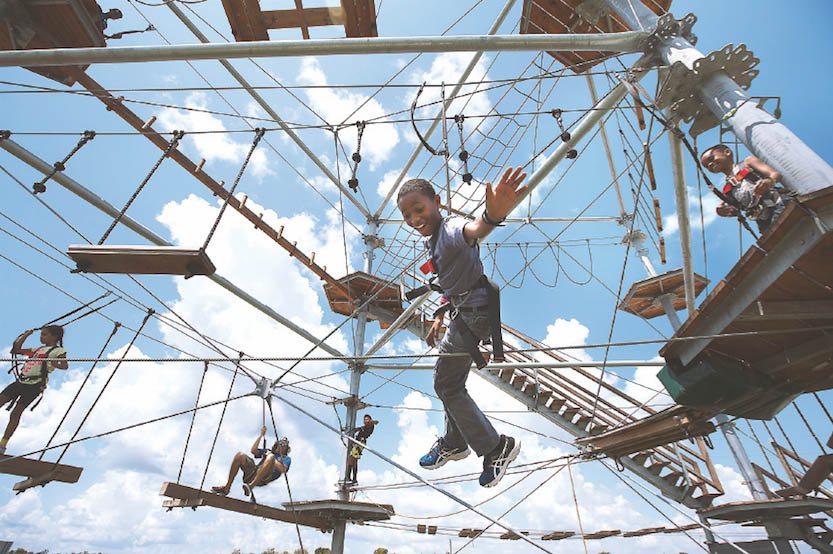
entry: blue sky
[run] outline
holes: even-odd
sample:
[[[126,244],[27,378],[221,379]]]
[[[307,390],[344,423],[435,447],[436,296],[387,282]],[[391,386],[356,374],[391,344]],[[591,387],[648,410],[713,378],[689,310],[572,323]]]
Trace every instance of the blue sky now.
[[[214,511],[164,513],[157,491],[162,482],[176,478],[190,419],[182,417],[124,434],[72,446],[65,462],[86,467],[80,484],[56,484],[18,496],[11,494],[12,477],[0,479],[0,529],[19,545],[32,549],[170,552],[191,544],[212,552],[298,548],[292,527]],[[607,342],[617,299],[600,282],[617,291],[625,253],[617,223],[540,223],[542,232],[516,225],[494,232],[487,242],[508,242],[486,266],[499,265],[498,281],[505,285],[541,241],[560,234],[562,269],[548,251],[503,289],[504,321],[553,346]],[[784,122],[826,161],[833,158],[825,132],[832,125],[827,100],[830,79],[821,68],[830,51],[825,32],[833,6],[820,0],[795,5],[772,1],[676,1],[674,14],[697,13],[698,48],[704,52],[743,42],[762,60],[751,94],[781,96]],[[76,94],[3,94],[2,125],[18,143],[50,163],[65,156],[85,128],[101,133],[66,165],[68,175],[119,208],[159,157],[159,151],[129,128],[94,99]],[[238,187],[267,219],[339,277],[362,266],[361,215],[347,203],[343,220],[333,209],[342,199],[320,171],[278,131],[269,132]],[[319,337],[343,322],[328,309],[319,281],[230,210],[208,250],[220,273]],[[309,345],[205,279],[141,278],[140,283],[167,303],[166,308],[124,275],[106,278],[142,303],[175,319],[172,310],[206,334],[250,354],[301,356]],[[174,106],[129,105],[144,118],[157,116],[156,130],[232,130],[241,132],[187,136],[181,149],[193,159],[207,158],[206,172],[231,184],[253,135],[241,118],[204,114],[192,108],[226,112],[233,109],[212,91],[168,90],[161,92],[120,92],[128,99]],[[192,407],[202,372],[202,365],[149,363],[124,363],[81,436]],[[372,393],[369,402],[406,409],[373,408],[373,416],[382,421],[370,444],[412,469],[443,424],[434,398],[429,373],[413,371]],[[127,213],[174,243],[200,245],[219,205],[198,181],[167,160]],[[383,83],[412,58],[406,55],[266,59],[233,63],[256,86]],[[278,426],[294,441],[293,495],[305,499],[332,497],[343,454],[338,438],[297,413],[278,405]],[[634,528],[668,523],[597,464],[583,464],[575,470],[585,529]],[[575,217],[611,181],[599,139],[595,139],[568,170],[563,162],[533,197],[537,217]],[[88,73],[108,89],[204,87],[237,86],[216,61],[95,66]],[[0,329],[8,344],[21,331],[78,305],[72,299],[1,259],[6,315]],[[417,143],[408,122],[368,126],[359,173],[362,194],[373,211]],[[285,91],[266,90],[261,93],[287,122],[311,125],[339,123],[375,89],[291,89],[311,110]],[[27,414],[9,449],[12,454],[38,449],[54,429],[89,366],[75,363],[70,371],[53,379],[42,406]],[[381,6],[378,27],[381,36],[439,35],[470,6],[428,1],[414,6],[387,0]],[[577,530],[569,483],[561,474],[507,519],[521,529]],[[59,250],[83,241],[4,174],[0,178],[6,200],[0,210]],[[158,31],[128,37],[112,45],[189,43],[195,40],[168,9],[118,1],[102,6],[120,8],[126,17],[110,25],[112,32],[146,27],[146,16]],[[205,485],[221,479],[230,455],[249,446],[261,424],[260,402],[249,397],[230,404]],[[65,292],[83,300],[99,296],[101,288],[0,232],[0,252]],[[695,270],[717,282],[739,258],[738,231],[735,222],[706,220],[706,266],[699,228],[694,235]],[[444,539],[368,527],[349,529],[350,552],[370,552],[377,545],[400,553],[436,552],[448,547]],[[478,133],[465,140],[468,149],[492,163],[524,164],[559,134],[554,120],[545,115],[506,157]],[[535,432],[522,432],[527,463],[571,452],[565,434],[535,414],[511,413],[504,418]],[[42,198],[95,242],[110,219],[53,183]],[[146,334],[137,341],[132,356],[178,358],[177,348],[202,356],[208,350],[154,318]],[[453,82],[471,55],[422,55],[394,83]],[[369,492],[362,500],[393,502],[402,515],[453,513],[458,508],[436,494],[408,488],[400,493]],[[199,484],[220,414],[217,408],[198,415],[182,482]],[[535,103],[498,88],[452,105],[475,125],[486,111],[534,111]],[[553,63],[529,52],[485,55],[473,77],[504,80],[539,72],[530,62]],[[95,356],[113,325],[102,317],[90,317],[68,328],[66,346],[71,355]],[[564,77],[541,109],[564,108],[567,124],[591,105],[584,77]],[[656,319],[651,326],[620,311],[611,335],[614,341],[656,339],[671,334],[667,321]],[[676,212],[665,138],[653,148],[662,215],[672,218]],[[415,89],[390,87],[375,96],[360,115],[368,119],[408,108]],[[489,28],[504,2],[485,0],[458,23],[450,34],[482,34]],[[334,172],[338,170],[331,131],[307,128],[297,133]],[[409,480],[379,460],[364,456],[359,481],[372,484]],[[523,411],[522,407],[473,377],[469,387],[489,410]],[[715,461],[720,464],[728,499],[742,497],[744,489],[720,440],[716,440]],[[810,459],[819,452],[792,409],[781,419],[802,455]],[[202,402],[226,397],[230,364],[207,373]],[[144,313],[124,300],[105,310],[108,316],[135,329]],[[445,182],[441,161],[423,153],[409,174]],[[22,69],[4,69],[0,80],[59,89],[63,87]],[[220,2],[208,2],[192,8],[225,35],[230,35]],[[652,246],[651,257],[660,272],[679,267],[678,234],[668,233],[666,265]],[[640,549],[656,553],[694,546],[674,537],[638,539]],[[41,176],[5,152],[0,164],[27,187]],[[626,164],[617,124],[634,140],[625,115],[608,123],[617,168]],[[287,396],[336,426],[340,422],[331,406],[287,392]],[[658,354],[655,346],[611,348],[610,359],[651,359]],[[264,116],[244,92],[224,91],[227,102],[244,115]],[[528,482],[483,507],[497,515],[530,491]],[[347,389],[343,373],[311,387],[322,401]],[[114,366],[106,363],[97,371],[78,404],[87,407]],[[618,216],[616,197],[607,192],[584,215]],[[312,377],[344,370],[343,365],[317,362],[301,365],[300,374]],[[516,130],[505,120],[483,120],[489,136],[504,140]],[[624,290],[646,275],[632,254],[623,277]],[[459,528],[483,525],[475,515],[442,517],[442,524]],[[108,244],[143,244],[142,238],[121,227],[108,239]],[[422,351],[412,336],[399,335],[388,353]],[[475,485],[461,484],[450,489],[480,503],[489,496]],[[343,352],[353,348],[349,322],[330,341]],[[623,370],[616,372],[652,387],[654,370]],[[390,245],[415,238],[387,224],[382,233]],[[275,504],[286,500],[286,489],[275,484],[259,498]],[[328,545],[330,536],[304,530],[305,547]],[[132,335],[122,330],[106,352],[121,355]],[[355,145],[355,127],[339,131],[348,155]],[[500,32],[513,33],[521,14],[516,5]],[[439,475],[478,470],[473,457]],[[618,550],[633,547],[623,539],[609,539],[598,546]],[[362,395],[383,384],[377,375],[364,377]],[[472,170],[478,182],[496,174],[483,163]],[[814,420],[823,415],[813,399],[800,404]],[[24,237],[25,233],[0,216],[0,229]],[[630,183],[622,179],[627,209],[634,209]],[[603,74],[594,78],[601,95],[612,86]],[[517,87],[534,99],[538,93],[532,80]],[[697,139],[701,146],[718,141],[714,129]],[[341,28],[316,30],[314,37],[340,36]],[[298,38],[296,31],[272,32],[271,39]],[[745,438],[754,460],[764,463],[755,443]],[[565,552],[582,551],[581,541],[565,541]],[[696,190],[696,176],[687,158],[687,182]],[[84,413],[76,407],[67,423],[71,429]],[[389,257],[379,263],[382,274],[394,272]],[[235,393],[249,392],[250,382],[238,380]],[[381,333],[376,323],[368,327],[370,341]],[[273,376],[279,369],[254,365],[257,370]],[[586,358],[601,359],[602,350],[587,350]],[[212,40],[221,40],[203,23],[198,23]],[[449,140],[454,148],[460,141],[452,127]],[[4,83],[0,90],[20,90]]]

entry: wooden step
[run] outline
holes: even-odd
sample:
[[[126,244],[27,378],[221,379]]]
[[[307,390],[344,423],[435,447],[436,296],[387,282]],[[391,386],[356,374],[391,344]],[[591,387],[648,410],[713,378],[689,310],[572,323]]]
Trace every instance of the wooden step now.
[[[583,430],[587,430],[594,418],[590,415],[581,415],[576,422],[576,426]]]
[[[564,409],[561,415],[570,422],[580,411],[580,408],[576,407],[569,407]]]
[[[522,391],[526,384],[527,380],[526,376],[522,373],[518,372],[511,378],[510,383],[516,390]]]
[[[679,480],[684,477],[684,473],[679,470],[673,470],[661,478],[673,486],[677,486]]]
[[[514,369],[510,368],[504,368],[500,370],[499,375],[500,379],[507,383],[510,382],[514,374]]]
[[[566,402],[566,399],[559,398],[555,396],[550,403],[548,408],[554,412],[559,412]]]
[[[552,392],[548,390],[540,390],[538,395],[538,399],[537,401],[538,405],[546,405],[546,404],[552,396]]]
[[[643,451],[635,454],[630,457],[638,464],[644,466],[646,461],[651,457],[653,451]]]
[[[670,465],[669,461],[662,460],[658,460],[651,463],[648,467],[648,471],[658,476],[662,471],[662,470]]]
[[[714,491],[716,492],[710,492],[702,494],[698,496],[694,496],[695,499],[701,501],[706,506],[710,506],[716,498],[722,497],[724,493]]]
[[[589,430],[590,435],[597,435],[602,434],[607,431],[611,427],[607,424],[601,424],[597,423],[593,424]]]

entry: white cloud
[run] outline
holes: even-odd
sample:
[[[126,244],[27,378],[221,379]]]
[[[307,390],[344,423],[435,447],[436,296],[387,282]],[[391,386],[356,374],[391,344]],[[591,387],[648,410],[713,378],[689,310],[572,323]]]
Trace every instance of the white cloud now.
[[[718,218],[715,210],[721,202],[719,198],[711,194],[704,195],[702,199],[703,219],[702,224],[700,218],[700,201],[699,197],[692,187],[687,187],[690,224],[692,229],[700,229],[704,226],[708,226]],[[663,235],[668,236],[675,234],[679,229],[679,222],[676,211],[664,218],[663,225]]]
[[[367,96],[341,89],[321,88],[305,89],[310,106],[331,124],[339,124],[369,98]],[[399,135],[393,124],[373,124],[366,127],[363,134],[361,154],[368,164],[371,171],[377,169],[380,164],[388,160],[393,150],[399,141]],[[308,57],[302,59],[298,77],[298,83],[309,85],[327,85],[327,77],[316,58]],[[378,100],[372,98],[352,117],[348,124],[358,121],[375,119],[384,115],[386,111]],[[351,155],[357,144],[357,131],[355,127],[340,130],[340,137]]]
[[[254,134],[233,134],[219,133],[185,134],[185,144],[193,144],[199,155],[206,160],[207,167],[217,162],[240,165],[249,151]],[[168,131],[178,130],[191,131],[227,131],[225,123],[218,117],[209,113],[168,108],[164,108],[157,116],[161,126]],[[261,142],[253,154],[247,171],[251,171],[252,175],[260,179],[274,173],[270,165],[264,149],[265,145]],[[209,106],[207,96],[201,92],[193,92],[187,98],[185,104],[188,108],[206,110]],[[260,114],[250,102],[246,111],[250,114]],[[250,140],[243,139],[239,142],[231,137],[246,137]]]

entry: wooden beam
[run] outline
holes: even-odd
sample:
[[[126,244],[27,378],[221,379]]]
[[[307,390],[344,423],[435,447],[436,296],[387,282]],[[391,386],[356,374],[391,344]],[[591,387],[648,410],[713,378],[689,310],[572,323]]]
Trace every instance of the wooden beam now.
[[[272,10],[263,12],[264,23],[267,29],[281,29],[302,27],[302,23],[305,21],[307,27],[313,27],[339,25],[343,25],[345,21],[343,9],[339,6],[332,7],[304,8],[299,15],[299,11],[294,9],[280,10]],[[303,17],[304,21],[300,18]]]
[[[237,41],[245,41],[268,40],[268,34],[263,21],[263,16],[259,5],[258,0],[222,0],[222,4],[228,19],[234,36]]]
[[[159,494],[173,499],[164,502],[163,506],[167,508],[209,506],[221,509],[268,519],[317,528],[323,531],[332,529],[332,523],[320,518],[306,514],[299,513],[218,495],[172,482],[165,482]]]
[[[68,483],[76,483],[80,478],[83,468],[39,460],[2,455],[0,459],[0,473],[30,478],[14,486],[16,491],[53,481],[58,481]]]
[[[820,319],[833,319],[833,300],[814,300],[806,301],[794,300],[792,301],[756,301],[738,317],[738,321],[785,320]]]
[[[284,237],[250,209],[242,204],[238,197],[229,197],[228,206],[234,209],[283,248],[322,280],[349,297],[349,291],[322,267],[314,262],[293,243]],[[143,130],[144,121],[137,115],[98,83],[86,74],[78,75],[78,83],[98,98],[106,107],[108,111],[112,111],[163,151],[167,150],[169,141],[153,129]],[[228,191],[204,171],[195,172],[197,165],[178,149],[173,149],[168,156],[215,194],[224,201],[229,196]]]

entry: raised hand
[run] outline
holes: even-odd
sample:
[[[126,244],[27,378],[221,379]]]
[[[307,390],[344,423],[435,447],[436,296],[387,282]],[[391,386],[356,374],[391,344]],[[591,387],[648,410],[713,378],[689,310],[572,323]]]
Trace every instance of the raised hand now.
[[[497,221],[502,220],[510,213],[515,206],[519,198],[523,196],[527,191],[527,186],[519,187],[528,174],[522,173],[523,167],[514,168],[508,167],[498,183],[493,189],[491,182],[486,184],[486,210],[490,219]]]
[[[443,318],[438,316],[435,320],[428,332],[425,338],[427,345],[432,348],[436,346],[437,340],[441,334],[442,330]]]

